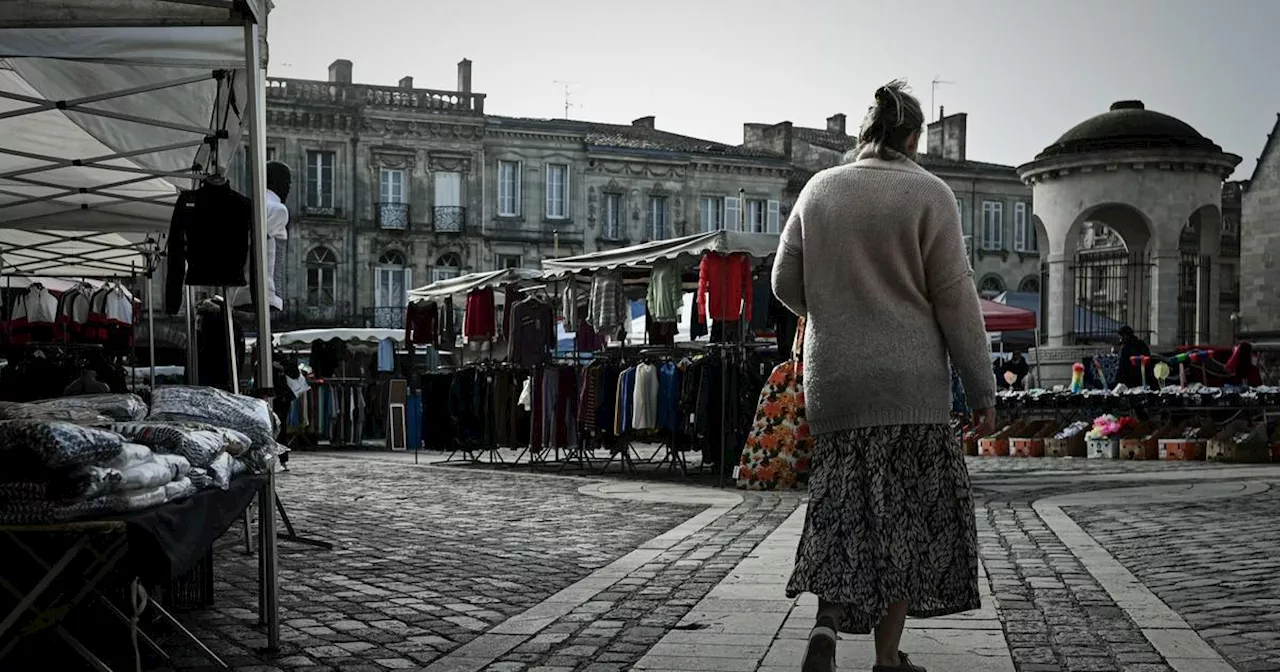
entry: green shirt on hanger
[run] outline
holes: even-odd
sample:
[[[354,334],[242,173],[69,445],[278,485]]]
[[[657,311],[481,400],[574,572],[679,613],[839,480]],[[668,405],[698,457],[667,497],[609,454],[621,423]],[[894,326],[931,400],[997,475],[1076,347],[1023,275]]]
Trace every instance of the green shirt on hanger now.
[[[662,322],[675,322],[679,320],[683,299],[683,286],[680,269],[674,261],[664,260],[655,263],[652,269],[647,295],[647,311],[651,321]]]

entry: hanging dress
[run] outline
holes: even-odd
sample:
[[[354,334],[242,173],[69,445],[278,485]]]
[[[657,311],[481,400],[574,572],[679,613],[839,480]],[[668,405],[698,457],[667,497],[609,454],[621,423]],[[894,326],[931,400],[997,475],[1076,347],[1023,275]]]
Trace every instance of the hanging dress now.
[[[746,440],[740,461],[737,479],[737,488],[752,490],[777,490],[798,488],[806,481],[813,450],[813,442],[805,416],[802,376],[803,368],[802,362],[804,322],[802,317],[798,324],[790,358],[774,368],[760,394],[754,422]]]

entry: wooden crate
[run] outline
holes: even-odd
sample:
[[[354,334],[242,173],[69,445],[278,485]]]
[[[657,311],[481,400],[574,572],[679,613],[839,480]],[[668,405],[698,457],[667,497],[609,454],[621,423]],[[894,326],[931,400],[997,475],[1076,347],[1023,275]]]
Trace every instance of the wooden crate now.
[[[1204,426],[1198,421],[1189,421],[1172,433],[1169,438],[1159,439],[1159,459],[1174,461],[1202,461],[1206,458],[1208,438],[1214,434],[1212,426]],[[1193,427],[1199,427],[1201,432],[1197,438],[1187,439],[1182,437],[1185,431]]]
[[[1091,459],[1115,459],[1119,458],[1120,439],[1116,438],[1097,438],[1095,439],[1086,439],[1087,453],[1087,457]]]
[[[1087,454],[1087,448],[1084,436],[1086,432],[1081,433],[1066,439],[1049,438],[1045,440],[1045,455],[1048,457],[1085,457]]]
[[[979,455],[987,457],[1004,457],[1010,455],[1010,437],[1021,433],[1027,425],[1023,422],[1018,422],[1000,429],[993,435],[981,438],[978,442]]]
[[[1271,451],[1266,439],[1265,426],[1251,426],[1248,422],[1238,421],[1224,428],[1207,443],[1206,459],[1215,461],[1256,463],[1270,461]],[[1237,436],[1247,436],[1241,443],[1236,441]]]
[[[1012,437],[1010,441],[1010,455],[1016,457],[1043,457],[1045,453],[1045,445],[1046,439],[1050,438],[1058,431],[1056,424],[1049,421],[1043,421],[1029,428],[1019,436]]]
[[[1121,436],[1117,457],[1121,459],[1144,460],[1156,460],[1159,456],[1159,448],[1158,441],[1171,427],[1166,425],[1156,428],[1144,424],[1138,426]]]

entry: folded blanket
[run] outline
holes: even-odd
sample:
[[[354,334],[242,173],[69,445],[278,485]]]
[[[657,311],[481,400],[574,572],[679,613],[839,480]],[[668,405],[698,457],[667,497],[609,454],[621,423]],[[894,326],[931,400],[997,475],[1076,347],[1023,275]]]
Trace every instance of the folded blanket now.
[[[194,467],[207,467],[224,452],[236,455],[246,450],[251,444],[251,440],[242,432],[200,423],[150,421],[122,423],[110,426],[112,430],[120,433],[131,441],[149,446],[154,452],[179,455],[186,458]]]
[[[51,409],[89,411],[120,421],[140,420],[146,417],[148,410],[146,403],[137,395],[128,393],[120,394],[96,394],[71,396],[37,401],[30,403]]]
[[[101,464],[117,456],[122,452],[125,441],[119,434],[101,429],[86,427],[59,421],[27,420],[0,421],[0,464],[4,465],[4,475],[0,477],[9,480],[23,480],[18,475],[36,472],[62,469],[93,464]]]

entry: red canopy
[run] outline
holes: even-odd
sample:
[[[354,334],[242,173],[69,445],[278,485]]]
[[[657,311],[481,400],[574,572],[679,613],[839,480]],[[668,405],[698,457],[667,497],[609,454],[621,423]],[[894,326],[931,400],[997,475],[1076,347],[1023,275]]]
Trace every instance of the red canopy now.
[[[1035,312],[1010,306],[985,299],[980,299],[985,328],[987,332],[998,332],[1032,330],[1037,329],[1037,317]]]

